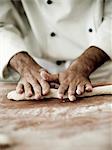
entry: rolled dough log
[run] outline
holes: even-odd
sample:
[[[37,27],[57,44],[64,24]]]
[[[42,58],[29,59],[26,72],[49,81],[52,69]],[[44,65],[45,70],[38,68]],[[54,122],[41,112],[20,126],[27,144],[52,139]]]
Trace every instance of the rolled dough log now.
[[[97,95],[108,95],[112,94],[112,85],[106,85],[104,86],[100,86],[94,87],[92,92],[86,92],[82,95],[76,97],[87,97]],[[35,96],[29,97],[31,98],[25,97],[25,96],[24,92],[23,94],[18,94],[15,90],[10,92],[9,92],[7,96],[8,99],[17,100],[15,101],[24,100],[34,100],[35,98]],[[48,95],[44,96],[44,98],[58,98],[57,89],[51,89]],[[64,99],[68,98],[67,97],[67,94],[65,94]]]

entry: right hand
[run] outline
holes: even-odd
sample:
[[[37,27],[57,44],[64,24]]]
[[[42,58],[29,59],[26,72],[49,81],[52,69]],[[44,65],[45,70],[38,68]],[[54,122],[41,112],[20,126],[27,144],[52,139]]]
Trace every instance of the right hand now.
[[[21,95],[24,91],[26,97],[29,97],[34,96],[36,100],[41,99],[42,99],[42,96],[47,94],[49,92],[50,88],[50,86],[48,82],[42,79],[42,77],[40,75],[41,71],[45,70],[40,66],[26,53],[19,53],[13,57],[10,61],[10,66],[14,69],[19,73],[21,77],[17,85],[16,89],[17,93],[21,93]]]

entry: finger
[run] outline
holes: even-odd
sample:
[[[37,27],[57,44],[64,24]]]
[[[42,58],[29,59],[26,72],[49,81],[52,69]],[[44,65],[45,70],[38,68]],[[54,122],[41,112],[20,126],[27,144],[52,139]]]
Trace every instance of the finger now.
[[[32,85],[35,96],[35,99],[39,100],[40,98],[41,100],[42,96],[41,87],[37,81],[32,81],[30,84]]]
[[[45,80],[48,81],[57,81],[58,79],[58,74],[50,74],[47,72],[43,70],[40,72],[41,77]]]
[[[83,94],[84,92],[84,84],[79,84],[77,87],[76,94],[79,95]]]
[[[25,95],[27,97],[31,97],[33,94],[31,86],[27,81],[24,85]]]
[[[41,80],[40,84],[42,88],[42,94],[45,95],[49,93],[50,87],[50,86],[46,81],[42,80]]]
[[[63,99],[65,93],[68,87],[68,85],[63,83],[59,86],[58,93],[58,97],[61,99]]]
[[[85,85],[85,89],[87,92],[91,92],[93,88],[91,84],[92,83],[88,83]]]
[[[72,101],[76,100],[75,94],[76,86],[72,84],[69,86],[68,93],[68,97],[70,101]]]
[[[18,83],[16,87],[16,92],[20,94],[22,94],[24,91],[24,87],[22,83]]]

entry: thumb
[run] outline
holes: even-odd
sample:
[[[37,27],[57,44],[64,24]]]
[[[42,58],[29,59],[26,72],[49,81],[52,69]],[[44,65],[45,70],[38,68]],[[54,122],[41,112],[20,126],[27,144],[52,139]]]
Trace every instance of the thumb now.
[[[47,72],[44,70],[43,69],[40,73],[41,76],[44,80],[49,81],[56,81],[54,82],[58,81],[58,74],[51,74]]]

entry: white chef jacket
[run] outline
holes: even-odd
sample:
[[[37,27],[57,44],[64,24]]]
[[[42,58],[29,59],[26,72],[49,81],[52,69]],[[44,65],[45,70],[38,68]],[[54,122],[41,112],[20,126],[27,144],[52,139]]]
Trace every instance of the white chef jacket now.
[[[12,56],[19,52],[23,51],[27,51],[38,63],[47,69],[51,72],[56,72],[60,71],[69,66],[70,61],[74,60],[84,52],[88,47],[93,46],[99,47],[101,49],[112,58],[112,0],[21,0],[26,16],[21,13],[22,7],[17,8],[10,0],[0,0],[0,76],[2,79],[5,78],[13,77],[14,73],[7,65]],[[90,77],[94,80],[112,80],[112,61],[109,61],[96,70]],[[64,60],[67,62],[59,66],[54,63],[58,60]]]

